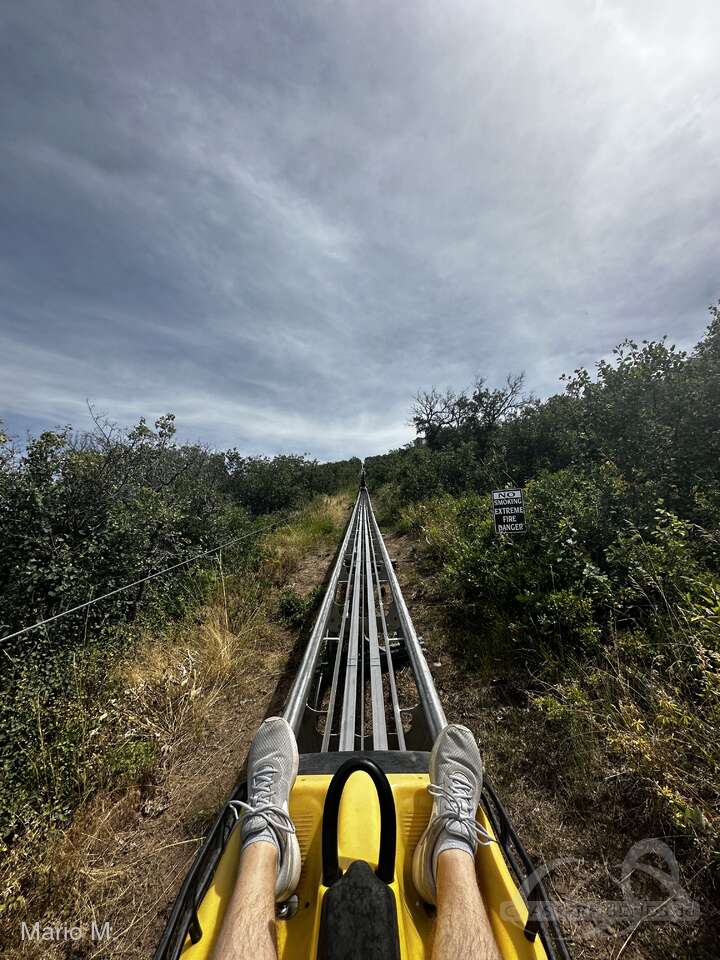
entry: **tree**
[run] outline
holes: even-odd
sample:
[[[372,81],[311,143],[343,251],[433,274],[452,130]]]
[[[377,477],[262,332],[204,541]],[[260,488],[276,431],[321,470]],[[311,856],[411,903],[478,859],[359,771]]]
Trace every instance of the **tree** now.
[[[531,398],[523,394],[524,374],[509,374],[503,386],[495,389],[487,388],[485,378],[477,378],[471,390],[457,393],[449,389],[441,394],[436,388],[418,393],[414,401],[412,421],[418,434],[431,449],[440,449],[458,442],[472,441],[478,444],[484,452],[490,437],[500,424],[512,418],[530,402]]]

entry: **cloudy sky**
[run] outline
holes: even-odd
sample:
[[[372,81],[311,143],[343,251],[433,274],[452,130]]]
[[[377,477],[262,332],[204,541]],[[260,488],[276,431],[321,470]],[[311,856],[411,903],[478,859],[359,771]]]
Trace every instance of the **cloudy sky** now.
[[[239,0],[25,0],[3,4],[0,22],[0,414],[15,434],[63,423],[87,425],[86,399],[120,423],[173,410],[184,437],[252,452],[305,451],[322,458],[379,452],[407,441],[409,401],[419,387],[467,385],[479,373],[492,381],[524,368],[530,386],[541,395],[557,391],[559,373],[595,361],[626,335],[642,338],[667,334],[684,347],[696,342],[720,293],[720,4],[715,0],[546,0],[542,3],[440,0],[302,0],[298,3]]]

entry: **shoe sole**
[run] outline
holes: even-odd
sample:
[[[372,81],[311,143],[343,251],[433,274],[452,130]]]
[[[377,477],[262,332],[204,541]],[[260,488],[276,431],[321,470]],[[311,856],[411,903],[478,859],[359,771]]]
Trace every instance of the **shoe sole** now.
[[[288,842],[287,853],[289,860],[289,876],[288,883],[285,889],[276,895],[276,902],[284,902],[292,896],[299,882],[302,866],[300,849],[297,835],[293,834]],[[299,771],[299,752],[293,731],[292,741],[293,755],[293,763],[288,802],[283,806],[287,807],[286,811],[289,815],[289,799]]]
[[[433,798],[431,811],[426,828],[420,838],[413,855],[412,872],[413,884],[417,892],[424,901],[434,905],[436,901],[436,892],[425,886],[423,875],[424,871],[420,865],[420,859],[419,852],[426,841],[426,837],[431,824],[436,814],[437,799]],[[428,767],[428,776],[429,782],[433,782],[432,774],[433,766],[440,744],[441,736],[437,738],[431,751]],[[432,882],[432,887],[436,886]]]

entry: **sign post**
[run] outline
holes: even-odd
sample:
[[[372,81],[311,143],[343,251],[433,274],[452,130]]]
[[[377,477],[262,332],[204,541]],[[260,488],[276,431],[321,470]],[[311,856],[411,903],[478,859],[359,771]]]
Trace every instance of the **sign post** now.
[[[526,533],[525,513],[523,493],[521,489],[493,490],[491,495],[495,533]]]

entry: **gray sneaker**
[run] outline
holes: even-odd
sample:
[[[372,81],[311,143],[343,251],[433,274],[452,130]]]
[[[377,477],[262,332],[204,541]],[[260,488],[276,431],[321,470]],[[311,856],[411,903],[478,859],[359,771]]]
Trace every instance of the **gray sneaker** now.
[[[289,796],[297,775],[299,760],[297,745],[293,730],[283,718],[271,717],[262,723],[251,745],[247,763],[247,780],[248,802],[237,801],[232,805],[241,820],[242,848],[259,841],[274,843],[279,851],[275,892],[277,902],[287,901],[298,885],[301,869],[301,855],[294,825],[289,815]]]
[[[451,724],[444,728],[435,742],[431,755],[429,769],[430,783],[427,790],[434,799],[429,823],[414,852],[412,869],[413,881],[417,891],[427,903],[436,903],[436,880],[437,858],[444,849],[461,849],[474,856],[478,842],[489,843],[493,840],[475,819],[482,788],[483,765],[474,735],[466,726]]]

